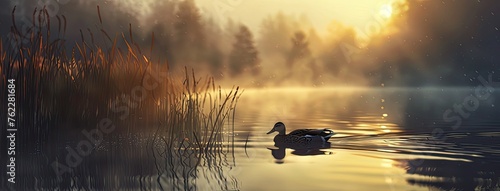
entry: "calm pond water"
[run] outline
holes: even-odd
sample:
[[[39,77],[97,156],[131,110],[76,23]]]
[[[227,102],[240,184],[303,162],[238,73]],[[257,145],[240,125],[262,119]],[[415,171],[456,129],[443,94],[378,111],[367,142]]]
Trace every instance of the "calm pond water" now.
[[[81,163],[70,172],[57,177],[51,167],[54,160],[63,160],[67,153],[64,148],[76,146],[78,139],[71,138],[63,139],[49,149],[24,153],[18,177],[18,190],[46,189],[79,190],[280,190],[500,190],[500,146],[499,91],[477,93],[471,88],[435,88],[413,89],[380,87],[373,89],[354,88],[268,89],[246,89],[239,101],[235,119],[234,134],[227,133],[219,150],[210,151],[202,157],[195,151],[158,152],[158,140],[153,139],[153,131],[143,131],[126,134],[112,134],[106,137],[103,143],[91,154],[83,158]],[[330,128],[338,133],[331,138],[329,147],[298,150],[274,147],[273,136],[266,134],[278,120],[286,124],[287,132],[301,128]]]

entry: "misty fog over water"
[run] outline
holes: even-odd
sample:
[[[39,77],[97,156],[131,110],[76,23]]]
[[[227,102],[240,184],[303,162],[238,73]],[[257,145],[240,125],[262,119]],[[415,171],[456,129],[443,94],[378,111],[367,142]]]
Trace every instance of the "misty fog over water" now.
[[[2,178],[1,190],[317,190],[500,190],[500,144],[498,100],[500,89],[500,3],[492,0],[471,1],[389,0],[326,0],[304,1],[274,0],[59,0],[36,1],[0,1],[0,54],[1,104],[0,121],[10,122],[1,124],[0,149]]]
[[[269,2],[269,8],[251,12],[241,11],[246,6],[254,7],[265,6],[265,2],[226,1],[218,0],[212,2],[182,1],[83,1],[73,0],[60,2],[49,8],[51,16],[64,14],[67,19],[67,31],[63,38],[69,43],[80,41],[82,36],[87,39],[92,38],[87,29],[94,31],[97,43],[109,47],[98,33],[99,20],[96,5],[100,6],[104,29],[112,36],[129,37],[148,54],[153,43],[152,57],[154,61],[167,61],[173,72],[180,72],[186,66],[193,67],[201,76],[208,75],[216,77],[220,83],[253,87],[282,86],[382,86],[408,86],[412,87],[435,86],[475,86],[478,76],[498,72],[496,65],[500,58],[495,54],[499,47],[499,28],[495,13],[500,7],[493,1],[476,2],[394,1],[365,3],[361,1],[350,4],[336,2],[324,3],[322,9],[321,2],[295,10],[299,3],[281,7],[273,7],[277,2]],[[10,31],[12,7],[16,6],[16,20],[23,24],[31,24],[32,12],[36,5],[26,1],[6,2],[2,6],[0,25],[4,26],[0,32],[5,35]],[[353,10],[332,10],[335,5],[342,8],[351,6]],[[258,23],[255,18],[262,18]],[[356,16],[349,17],[349,13]]]

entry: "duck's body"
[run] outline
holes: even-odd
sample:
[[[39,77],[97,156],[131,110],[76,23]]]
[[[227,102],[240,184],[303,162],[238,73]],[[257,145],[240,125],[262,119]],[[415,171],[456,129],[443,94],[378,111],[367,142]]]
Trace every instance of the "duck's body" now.
[[[328,129],[297,129],[299,130],[295,130],[289,133],[288,136],[292,136],[309,137],[319,137],[323,138],[325,142],[329,140],[329,139],[334,133],[332,130]]]
[[[331,136],[335,134],[332,130],[328,129],[301,129],[295,130],[286,135],[286,130],[285,125],[281,122],[277,122],[274,126],[272,130],[267,133],[268,134],[272,133],[276,131],[279,133],[275,136],[274,141],[277,145],[285,146],[290,147],[320,147],[326,144]]]

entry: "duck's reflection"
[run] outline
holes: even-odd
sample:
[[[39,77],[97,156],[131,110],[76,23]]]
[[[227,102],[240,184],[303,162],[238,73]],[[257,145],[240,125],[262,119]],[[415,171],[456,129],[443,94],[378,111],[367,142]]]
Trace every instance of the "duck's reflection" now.
[[[325,151],[318,149],[310,149],[308,150],[296,150],[292,151],[292,154],[300,156],[306,156],[323,155],[329,155],[333,153],[330,151]]]
[[[274,163],[280,164],[284,163],[284,159],[286,155],[286,148],[294,150],[290,153],[298,156],[306,156],[325,155],[329,155],[334,154],[330,151],[326,151],[321,149],[330,149],[331,143],[329,142],[324,143],[320,145],[305,147],[290,145],[289,144],[285,145],[275,141],[275,147],[273,148],[269,148],[267,149],[271,150],[271,155],[276,159]]]
[[[284,162],[283,158],[284,159],[286,155],[286,148],[284,147],[280,147],[276,148],[267,148],[272,151],[271,152],[272,156],[276,159],[275,162],[275,163],[280,164],[284,163]]]

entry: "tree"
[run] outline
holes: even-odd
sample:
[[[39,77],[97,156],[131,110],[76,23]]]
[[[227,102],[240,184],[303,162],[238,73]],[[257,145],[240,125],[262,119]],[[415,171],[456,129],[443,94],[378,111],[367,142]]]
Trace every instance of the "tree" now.
[[[311,52],[309,48],[309,44],[307,41],[305,33],[301,31],[297,31],[291,39],[292,45],[292,47],[289,53],[287,60],[288,65],[291,66],[297,61],[301,60],[302,59],[310,58],[311,54]]]
[[[292,34],[293,29],[298,27],[293,20],[293,19],[280,12],[277,15],[268,17],[263,20],[260,29],[260,33],[258,41],[259,49],[265,57],[274,56],[278,56],[280,57],[287,54],[286,52],[289,48],[289,38]]]
[[[179,3],[176,15],[177,18],[174,24],[176,41],[174,48],[179,52],[175,53],[177,57],[181,57],[176,61],[200,61],[200,59],[203,59],[203,54],[205,47],[204,29],[201,20],[201,16],[198,9],[195,4],[193,0],[186,0]]]
[[[135,40],[139,39],[143,39],[143,46],[148,48],[153,45],[153,55],[160,55],[162,59],[166,58],[169,62],[173,61],[174,56],[174,52],[169,51],[175,47],[174,27],[174,23],[177,19],[176,14],[176,7],[178,4],[178,0],[171,0],[169,1],[161,1],[155,2],[148,14],[145,16],[144,21],[151,21],[148,25],[142,28],[145,33],[141,35],[143,36],[134,37]],[[154,39],[154,42],[152,43],[151,39]]]
[[[260,60],[258,57],[258,51],[254,44],[253,37],[250,31],[246,26],[242,25],[239,30],[237,34],[235,35],[236,39],[235,43],[233,44],[233,48],[229,56],[229,68],[232,76],[240,74],[244,71],[250,70],[252,74],[256,75],[260,73]]]

